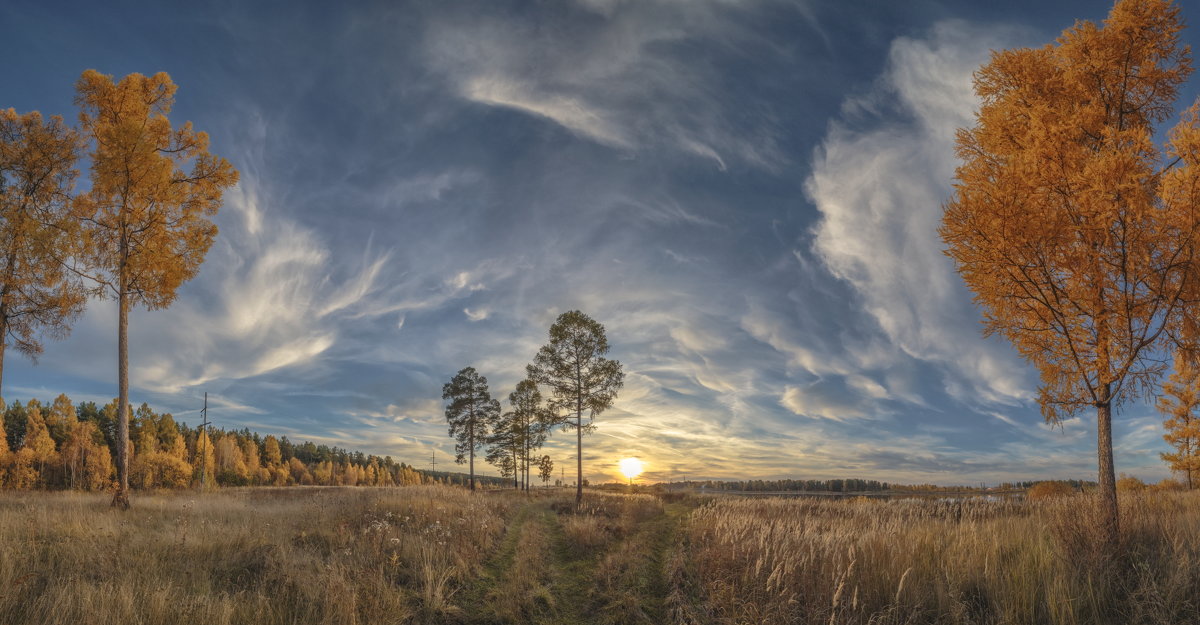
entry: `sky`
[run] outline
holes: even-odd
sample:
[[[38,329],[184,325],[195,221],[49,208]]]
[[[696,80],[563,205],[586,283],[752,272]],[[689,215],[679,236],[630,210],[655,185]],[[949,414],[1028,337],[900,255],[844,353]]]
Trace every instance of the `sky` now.
[[[652,480],[857,477],[895,482],[952,484],[1095,476],[1095,415],[1047,426],[1036,403],[1037,374],[1004,340],[981,336],[980,315],[935,233],[954,172],[953,133],[973,121],[972,73],[997,49],[1047,44],[1077,19],[1102,20],[1111,5],[1104,2],[610,0],[413,2],[55,2],[7,0],[0,5],[0,58],[6,59],[0,106],[74,118],[73,83],[89,67],[116,76],[167,71],[179,87],[172,122],[191,121],[241,173],[215,220],[221,230],[201,270],[167,311],[134,310],[130,319],[131,398],[194,425],[206,391],[214,423],[388,456],[421,467],[453,461],[440,389],[460,368],[474,366],[506,400],[559,314],[577,308],[603,324],[626,384],[584,443],[584,474],[592,480],[620,479],[617,460],[637,455]],[[107,402],[116,395],[116,306],[94,299],[67,339],[50,343],[36,365],[11,350],[4,369],[5,398]],[[1140,400],[1114,417],[1116,469],[1150,480],[1166,477],[1160,414]],[[557,432],[545,449],[559,465],[574,465],[574,434]],[[1183,5],[1184,21],[1200,24],[1200,7]],[[1198,95],[1189,83],[1180,108]]]

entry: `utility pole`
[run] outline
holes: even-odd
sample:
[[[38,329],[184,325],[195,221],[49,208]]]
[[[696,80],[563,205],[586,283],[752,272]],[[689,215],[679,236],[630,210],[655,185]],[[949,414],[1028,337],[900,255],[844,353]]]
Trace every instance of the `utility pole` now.
[[[201,447],[199,460],[201,467],[201,490],[204,491],[206,484],[206,460],[204,444],[207,439],[206,429],[209,424],[207,417],[207,392],[204,393],[204,404],[201,412],[202,416],[201,433],[205,435],[200,440]]]
[[[436,458],[435,454],[436,454],[435,450],[431,452],[431,476],[432,478],[432,473],[436,472]]]

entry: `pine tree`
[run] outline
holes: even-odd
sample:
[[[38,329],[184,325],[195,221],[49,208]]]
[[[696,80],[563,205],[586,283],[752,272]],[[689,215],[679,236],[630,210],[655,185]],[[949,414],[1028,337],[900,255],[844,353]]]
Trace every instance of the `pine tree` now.
[[[498,401],[491,398],[486,377],[479,375],[473,367],[464,367],[443,388],[443,399],[449,401],[444,412],[449,426],[449,434],[456,439],[456,462],[461,464],[469,461],[469,484],[472,491],[476,489],[474,462],[476,451],[487,442],[489,434],[489,424],[496,422],[500,416],[500,406]]]
[[[611,406],[623,384],[623,375],[620,362],[603,357],[609,350],[604,326],[579,311],[570,311],[559,316],[549,331],[549,343],[539,349],[532,364],[527,366],[527,376],[537,384],[548,386],[551,392],[550,408],[556,412],[555,423],[567,429],[574,429],[577,435],[577,481],[576,504],[581,503],[583,487],[582,454],[582,435],[594,429],[594,418]],[[582,421],[586,413],[589,422]]]

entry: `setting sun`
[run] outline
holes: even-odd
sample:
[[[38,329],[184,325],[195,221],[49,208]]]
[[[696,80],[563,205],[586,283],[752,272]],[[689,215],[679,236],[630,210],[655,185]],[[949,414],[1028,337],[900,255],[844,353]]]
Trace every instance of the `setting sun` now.
[[[636,477],[641,474],[644,468],[643,462],[639,459],[635,457],[631,457],[619,460],[619,466],[620,470],[627,478],[631,479]]]

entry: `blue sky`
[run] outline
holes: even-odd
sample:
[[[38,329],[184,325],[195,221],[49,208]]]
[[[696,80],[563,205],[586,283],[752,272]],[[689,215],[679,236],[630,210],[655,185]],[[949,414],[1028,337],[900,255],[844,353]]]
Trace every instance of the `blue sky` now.
[[[1048,43],[1077,18],[1100,20],[1111,6],[1103,2],[862,2],[684,0],[564,0],[560,2],[52,3],[9,0],[0,6],[0,56],[8,60],[0,106],[74,117],[73,83],[89,67],[114,75],[167,71],[179,86],[173,121],[191,120],[242,174],[216,220],[221,231],[200,273],[168,311],[136,311],[131,318],[131,397],[194,423],[205,390],[215,423],[388,455],[418,465],[452,459],[439,390],[458,369],[471,364],[506,398],[560,312],[579,308],[607,326],[613,353],[626,367],[626,387],[585,444],[585,470],[594,480],[615,477],[619,457],[645,458],[650,479],[761,477],[853,477],[945,483],[1095,476],[1095,423],[1091,415],[1047,427],[1034,400],[1037,374],[1004,341],[981,338],[979,316],[935,232],[953,173],[952,133],[972,120],[971,74],[993,49]],[[3,380],[6,397],[108,401],[116,394],[116,313],[112,301],[93,301],[68,340],[49,344],[37,367],[11,351]],[[1163,478],[1161,418],[1149,403],[1133,403],[1115,419],[1117,469],[1151,479]],[[573,437],[557,433],[546,450],[557,462],[573,462]],[[1184,20],[1200,23],[1200,10],[1185,4]]]

